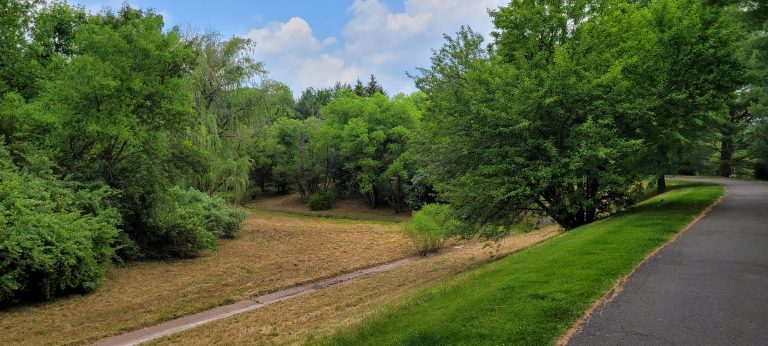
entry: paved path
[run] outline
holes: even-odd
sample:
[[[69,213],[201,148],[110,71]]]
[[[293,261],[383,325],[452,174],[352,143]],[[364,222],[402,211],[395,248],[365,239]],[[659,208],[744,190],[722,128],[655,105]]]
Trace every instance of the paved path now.
[[[103,339],[94,344],[100,346],[120,346],[135,345],[192,328],[237,314],[262,308],[268,305],[293,298],[328,287],[389,270],[410,262],[413,258],[406,258],[397,261],[368,268],[307,284],[279,291],[261,296],[182,317],[156,325]]]
[[[583,329],[570,340],[569,345],[768,345],[768,184],[713,178],[681,178],[679,179],[715,182],[727,186],[726,196],[711,212],[638,269],[628,281],[617,298],[594,313]]]

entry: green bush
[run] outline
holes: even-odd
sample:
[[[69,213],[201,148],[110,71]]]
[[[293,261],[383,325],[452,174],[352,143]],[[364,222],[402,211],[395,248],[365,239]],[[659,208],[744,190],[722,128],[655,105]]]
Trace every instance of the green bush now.
[[[59,294],[75,291],[89,291],[99,286],[114,255],[114,247],[119,231],[116,227],[120,221],[119,213],[105,203],[113,192],[108,187],[95,185],[90,186],[57,180],[47,172],[35,173],[17,168],[11,161],[5,148],[0,145],[0,304],[7,304],[23,300],[47,299]]]
[[[453,212],[449,205],[441,204],[425,204],[420,211],[414,212],[411,220],[402,224],[402,231],[416,245],[417,251],[420,255],[425,255],[431,252],[437,251],[443,244],[444,240],[458,228],[459,222],[452,216]]]
[[[220,238],[235,238],[238,234],[240,230],[242,221],[245,217],[246,213],[238,209],[228,207],[224,199],[215,196],[211,196],[198,190],[192,188],[184,190],[178,187],[173,187],[168,192],[169,196],[196,218],[201,219],[204,228]]]
[[[308,205],[311,210],[326,210],[331,209],[333,202],[335,198],[334,194],[330,191],[321,191],[316,193],[309,196],[308,201]]]
[[[146,255],[153,258],[188,258],[197,256],[200,250],[207,249],[216,250],[216,238],[234,238],[239,232],[242,220],[245,216],[244,212],[228,207],[223,199],[210,196],[193,188],[185,189],[173,187],[164,194],[158,195],[148,218],[144,222],[149,228],[142,240],[142,246],[145,250]]]

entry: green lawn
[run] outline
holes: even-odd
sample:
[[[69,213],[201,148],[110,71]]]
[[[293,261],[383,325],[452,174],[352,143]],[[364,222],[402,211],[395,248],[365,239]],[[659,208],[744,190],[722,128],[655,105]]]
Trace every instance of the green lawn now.
[[[377,316],[350,330],[341,333],[322,343],[337,345],[376,345],[515,344],[540,345],[553,343],[582,315],[583,311],[610,289],[616,280],[627,273],[648,254],[678,232],[700,212],[723,194],[723,188],[719,186],[689,183],[674,183],[668,192],[650,199],[631,211],[575,229],[533,248],[465,273],[455,279],[422,292],[402,306]]]

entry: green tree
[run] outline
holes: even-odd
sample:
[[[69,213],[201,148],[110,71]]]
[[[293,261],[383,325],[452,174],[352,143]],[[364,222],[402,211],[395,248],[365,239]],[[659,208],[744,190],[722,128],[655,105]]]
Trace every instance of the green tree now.
[[[389,200],[391,204],[402,205],[402,193],[395,191],[389,181],[391,177],[400,178],[403,174],[402,164],[399,159],[406,151],[409,144],[410,134],[418,125],[419,113],[412,99],[401,95],[390,99],[380,92],[370,97],[361,97],[351,94],[334,100],[322,109],[327,126],[334,130],[327,130],[330,137],[338,135],[340,139],[339,150],[344,171],[349,175],[344,183],[360,193],[373,209],[381,202]]]
[[[665,190],[664,174],[675,173],[688,152],[693,151],[698,139],[714,134],[728,115],[727,103],[733,101],[734,93],[741,85],[743,68],[738,58],[738,43],[741,38],[741,32],[735,22],[718,9],[704,7],[699,0],[662,0],[651,3],[648,9],[650,14],[649,24],[654,33],[653,49],[645,51],[641,62],[634,65],[632,79],[640,86],[636,92],[645,98],[648,106],[646,114],[637,114],[628,126],[628,131],[638,131],[648,153],[642,166],[650,169],[649,173],[658,175],[657,183],[659,191]],[[723,138],[723,160],[728,161],[732,152],[732,140],[727,133]]]
[[[433,55],[431,69],[422,69],[415,82],[428,98],[421,137],[421,158],[442,199],[452,204],[459,218],[472,230],[489,230],[494,234],[526,212],[543,212],[568,230],[593,221],[600,215],[631,204],[639,176],[633,168],[640,150],[640,142],[621,135],[619,121],[638,106],[633,95],[634,85],[625,78],[625,67],[637,59],[638,52],[648,47],[650,34],[643,22],[643,13],[636,5],[584,1],[544,2],[512,1],[510,5],[492,13],[497,30],[494,34],[497,49],[484,50],[482,37],[469,29],[462,29],[456,37],[446,37],[447,43]]]
[[[371,74],[370,79],[366,87],[365,88],[365,95],[369,97],[373,96],[377,93],[384,94],[386,94],[383,88],[378,82],[373,74]]]
[[[211,194],[218,193],[226,195],[232,200],[239,201],[247,192],[252,162],[249,155],[250,138],[256,129],[263,127],[271,116],[265,106],[270,93],[254,88],[254,78],[264,75],[265,71],[262,64],[253,60],[249,53],[254,44],[249,40],[235,37],[224,41],[219,34],[212,33],[196,36],[191,40],[196,51],[197,61],[191,73],[191,87],[194,98],[195,119],[187,136],[206,159],[208,166],[201,175],[194,178],[192,182],[197,188]],[[272,84],[266,83],[263,88],[277,87]]]
[[[33,16],[33,9],[41,2],[34,0],[5,0],[0,5],[0,57],[0,96],[8,92],[16,92],[28,98],[34,95],[36,71],[34,60],[30,60],[29,42],[25,38],[29,31]]]

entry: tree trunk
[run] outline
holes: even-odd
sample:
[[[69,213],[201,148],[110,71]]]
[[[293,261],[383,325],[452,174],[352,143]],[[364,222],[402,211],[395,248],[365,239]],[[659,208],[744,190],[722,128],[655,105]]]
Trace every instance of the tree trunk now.
[[[733,168],[732,165],[732,159],[734,151],[734,141],[730,135],[723,134],[720,151],[720,161],[718,171],[718,175],[724,177],[729,177],[732,173]]]
[[[665,176],[662,174],[657,177],[657,193],[661,193],[666,192],[667,188]]]

